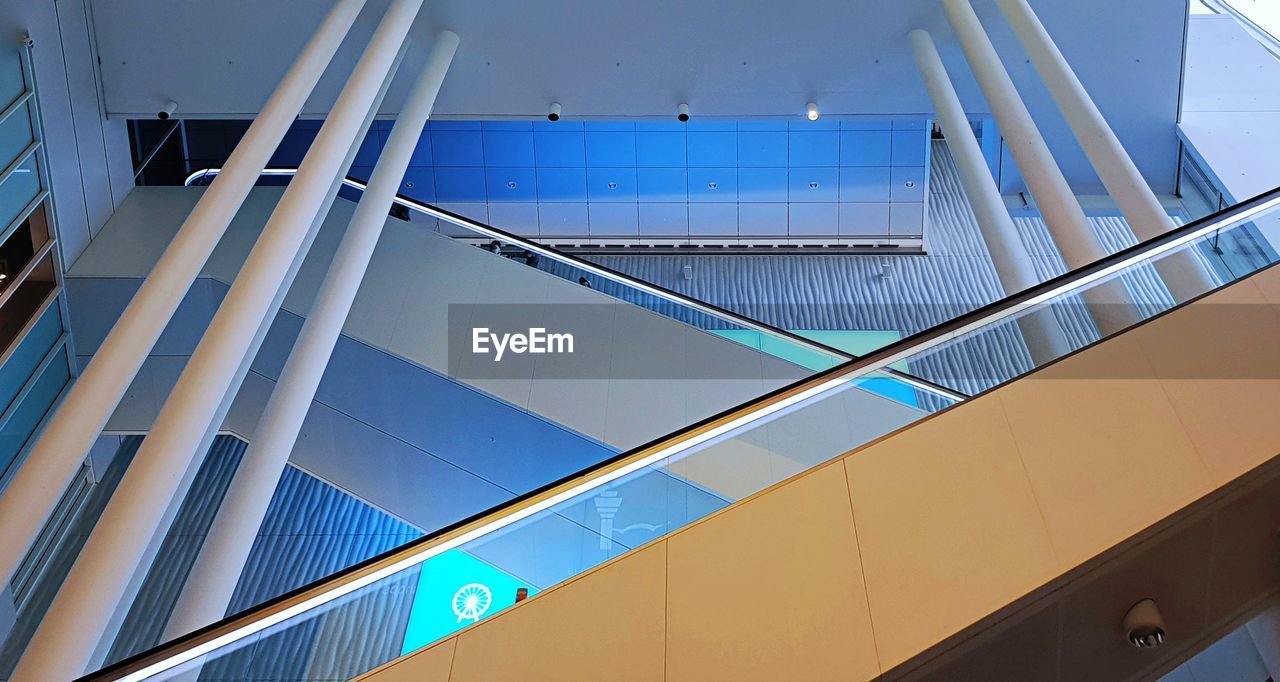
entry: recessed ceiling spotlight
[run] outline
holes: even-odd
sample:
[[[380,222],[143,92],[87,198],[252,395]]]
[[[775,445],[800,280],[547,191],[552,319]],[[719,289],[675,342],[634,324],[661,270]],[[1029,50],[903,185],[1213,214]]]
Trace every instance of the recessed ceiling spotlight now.
[[[678,105],[677,112],[677,117],[679,121],[684,122],[688,121],[690,116],[689,113],[689,105],[686,103],[682,103]]]
[[[547,116],[548,120],[554,122],[559,120],[561,113],[561,104],[557,102],[553,102],[550,106]]]
[[[819,119],[819,112],[816,103],[810,101],[806,106],[806,115],[809,121],[815,121]]]

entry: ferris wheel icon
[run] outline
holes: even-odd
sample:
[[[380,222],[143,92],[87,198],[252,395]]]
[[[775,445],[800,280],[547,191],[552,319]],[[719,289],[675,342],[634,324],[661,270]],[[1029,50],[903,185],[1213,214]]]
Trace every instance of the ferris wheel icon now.
[[[477,621],[490,607],[492,600],[491,591],[485,585],[477,583],[470,583],[460,588],[454,595],[452,601],[452,609],[457,617],[457,623],[466,620]]]

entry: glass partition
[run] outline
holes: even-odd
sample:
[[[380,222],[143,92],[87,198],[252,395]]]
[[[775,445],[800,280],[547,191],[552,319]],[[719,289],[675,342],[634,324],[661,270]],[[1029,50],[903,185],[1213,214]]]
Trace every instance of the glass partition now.
[[[559,251],[508,232],[399,195],[395,201],[395,208],[415,215],[415,219],[428,218],[433,228],[442,234],[472,243],[496,254],[531,265],[560,278],[706,331],[813,372],[828,370],[855,356],[796,334],[773,327]],[[964,395],[929,383],[909,374],[908,367],[887,368],[879,381],[868,384],[867,390],[914,407],[924,402],[936,410],[963,399]],[[297,172],[292,167],[264,170],[262,181],[268,184],[286,182]],[[194,172],[186,180],[188,186],[204,185],[215,179],[221,169],[211,168]],[[349,198],[357,199],[367,184],[347,177],[344,189],[353,193]]]
[[[984,360],[992,344],[1031,346],[1044,340],[1038,334],[1085,325],[1092,334],[1059,344],[1057,357],[1100,340],[1097,320],[1117,319],[1119,310],[1136,321],[1161,314],[1175,303],[1136,305],[1126,284],[1136,277],[1176,278],[1190,267],[1213,273],[1202,294],[1268,267],[1270,260],[1232,261],[1214,250],[1239,230],[1249,230],[1280,217],[1279,191],[1135,247],[886,348],[862,360],[850,362],[650,446],[632,452],[472,521],[430,536],[349,573],[104,674],[96,679],[165,680],[200,672],[200,679],[340,679],[354,676],[487,617],[527,597],[804,470],[827,461],[919,418],[875,411],[863,390],[869,383],[886,379],[884,368],[906,360],[943,386],[996,386],[1055,359],[1036,352],[1019,368],[996,369]],[[361,633],[338,647],[331,638],[344,631]],[[1207,252],[1222,256],[1217,262],[1199,255]]]

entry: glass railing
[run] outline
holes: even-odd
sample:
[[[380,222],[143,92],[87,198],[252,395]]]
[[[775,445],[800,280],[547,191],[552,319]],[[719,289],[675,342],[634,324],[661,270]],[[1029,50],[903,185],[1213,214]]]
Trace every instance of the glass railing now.
[[[777,328],[678,293],[509,232],[401,195],[394,199],[395,204],[409,212],[433,219],[439,232],[531,265],[538,265],[538,259],[554,262],[555,267],[538,267],[543,271],[571,282],[706,331],[813,372],[827,370],[850,360],[855,356],[792,332]],[[966,397],[963,393],[937,386],[910,374],[909,368],[889,367],[878,380],[868,382],[864,388],[883,396],[926,409],[940,409]],[[284,184],[297,173],[297,168],[267,168],[261,176],[270,184]],[[186,180],[186,186],[204,185],[216,178],[219,167],[194,171]],[[349,177],[344,180],[344,191],[358,194],[366,188],[366,182]]]
[[[1116,285],[1136,276],[1152,277],[1159,262],[1209,269],[1202,295],[1269,266],[1272,259],[1253,259],[1246,267],[1222,245],[1249,243],[1234,239],[1243,234],[1273,236],[1280,227],[1280,188],[888,346],[872,354],[818,374],[421,539],[380,557],[88,677],[97,680],[167,680],[199,673],[200,679],[347,679],[431,643],[529,596],[808,468],[827,461],[904,425],[889,415],[868,413],[853,388],[885,377],[884,370],[897,362],[939,368],[931,377],[944,385],[976,380],[987,386],[999,385],[1056,359],[1043,357],[1027,366],[1001,368],[988,361],[991,344],[1034,343],[1027,331],[1060,328],[1112,313],[1101,306],[1130,306],[1146,319],[1186,302],[1138,305],[1127,295],[1112,301],[1098,293],[1126,290]],[[1101,340],[1096,338],[1059,345],[1060,355]],[[1177,267],[1160,267],[1158,277],[1178,276]],[[332,637],[345,632],[341,646]]]

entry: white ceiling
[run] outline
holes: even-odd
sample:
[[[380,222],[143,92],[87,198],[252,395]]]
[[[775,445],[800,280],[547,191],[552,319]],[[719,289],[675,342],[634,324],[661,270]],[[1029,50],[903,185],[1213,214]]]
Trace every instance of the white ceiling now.
[[[435,109],[437,117],[542,116],[551,100],[563,103],[565,117],[671,116],[677,103],[687,100],[695,116],[801,116],[806,102],[817,101],[824,116],[928,114],[931,110],[905,41],[907,31],[920,26],[932,31],[970,113],[987,111],[936,0],[642,0],[428,0],[413,31],[415,42],[404,63],[421,63],[435,32],[446,27],[458,33],[462,42]],[[117,117],[152,116],[166,100],[178,101],[183,116],[227,117],[251,115],[259,108],[331,4],[330,0],[92,0],[107,111]],[[1186,0],[1033,0],[1033,6],[1158,191],[1171,191],[1176,153],[1175,137],[1186,12]],[[993,0],[975,0],[975,8],[1078,191],[1091,192],[1098,185]],[[304,110],[304,116],[327,112],[388,1],[371,1]],[[404,75],[395,82],[381,113],[394,116],[412,77]]]

